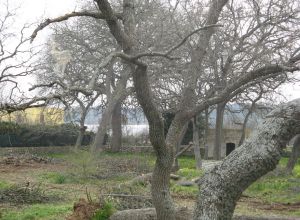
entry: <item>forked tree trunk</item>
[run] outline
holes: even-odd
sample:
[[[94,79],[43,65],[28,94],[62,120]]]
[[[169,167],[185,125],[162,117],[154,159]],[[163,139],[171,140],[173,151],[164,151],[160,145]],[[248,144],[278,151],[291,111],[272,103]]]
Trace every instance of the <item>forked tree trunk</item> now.
[[[218,105],[217,103],[216,116],[215,135],[215,139],[213,155],[213,159],[216,160],[220,160],[221,158],[221,151],[223,139],[223,124],[224,114],[226,103],[219,103]]]
[[[300,156],[300,135],[297,135],[295,138],[293,145],[292,152],[287,164],[286,169],[288,174],[292,173],[293,170]]]
[[[108,105],[104,111],[100,120],[99,121],[99,125],[98,130],[96,134],[94,142],[91,148],[91,152],[94,152],[97,148],[103,150],[103,145],[106,132],[111,121],[112,113],[118,103],[126,97],[127,93],[126,88],[127,80],[129,76],[129,73],[124,73],[124,75],[120,80],[117,85],[116,88],[111,97],[111,100],[109,100]]]
[[[225,158],[221,164],[216,166],[212,171],[204,176],[199,184],[200,193],[197,201],[197,205],[194,214],[194,220],[231,220],[237,202],[243,191],[259,178],[275,168],[281,157],[282,149],[291,138],[300,132],[300,98],[284,105],[270,113],[264,123],[260,125],[255,134],[245,143],[240,147],[233,151],[230,155]]]
[[[122,116],[121,107],[121,103],[119,100],[116,104],[114,109],[112,113],[111,123],[112,129],[112,134],[111,147],[111,151],[114,152],[119,152],[121,148],[122,144]]]
[[[152,177],[151,188],[152,200],[155,207],[158,220],[175,220],[175,209],[174,204],[171,197],[169,187],[170,176],[174,159],[174,155],[173,146],[166,144],[164,134],[164,126],[162,117],[160,113],[154,103],[151,92],[147,75],[147,66],[139,65],[133,74],[133,79],[136,92],[137,98],[142,107],[145,114],[149,122],[149,132],[150,140],[152,144],[155,151],[156,157],[156,161]]]
[[[161,114],[158,109],[153,100],[148,78],[147,75],[147,67],[139,61],[135,63],[133,59],[132,64],[138,65],[133,74],[133,80],[137,98],[146,116],[149,123],[149,136],[157,157],[152,179],[151,190],[153,201],[155,207],[158,220],[175,220],[175,208],[169,191],[170,175],[174,158],[174,150],[178,136],[185,123],[191,119],[191,117],[186,118],[182,118],[180,124],[172,123],[170,130],[175,132],[170,136],[168,131],[166,141],[164,135],[164,126]],[[136,41],[135,30],[136,24],[134,20],[135,16],[134,1],[130,0],[123,0],[123,20],[124,27],[123,30],[109,3],[107,0],[96,0],[97,5],[105,17],[108,27],[118,43],[126,54],[132,54],[132,52],[139,51],[139,46]],[[211,4],[207,14],[206,25],[216,24],[223,7],[228,0],[214,0]],[[210,39],[215,29],[207,29],[201,35],[200,43],[197,52],[197,66],[201,66]],[[196,78],[188,77],[191,80],[184,80],[189,84],[195,85]],[[194,87],[187,86],[188,90],[193,91],[184,94],[195,94]],[[187,96],[184,99],[194,100],[193,97]],[[190,105],[183,110],[189,110]],[[178,128],[178,132],[173,130]],[[198,71],[193,72],[198,74]],[[130,66],[134,69],[133,65]]]

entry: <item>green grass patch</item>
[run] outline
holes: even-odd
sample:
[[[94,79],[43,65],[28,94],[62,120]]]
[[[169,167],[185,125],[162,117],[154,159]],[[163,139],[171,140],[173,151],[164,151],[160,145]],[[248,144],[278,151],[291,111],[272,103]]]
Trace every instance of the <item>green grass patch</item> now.
[[[288,157],[284,157],[280,159],[282,160],[279,161],[279,165],[282,167],[285,167],[286,166],[289,159]]]
[[[255,192],[255,193],[259,192],[267,194],[266,193],[280,192],[286,190],[291,187],[292,184],[286,179],[273,178],[271,179],[267,179],[255,182],[248,188],[248,191]]]
[[[300,160],[298,160],[298,163],[296,167],[295,165],[295,168],[293,170],[293,176],[295,176],[295,177],[300,179],[300,163],[299,165]]]
[[[194,157],[190,156],[180,156],[178,160],[179,160],[179,164],[181,168],[186,168],[193,169],[197,168],[195,166],[195,161]]]
[[[61,173],[57,172],[45,172],[47,173],[43,173],[39,175],[40,180],[50,182],[48,183],[61,184],[67,183],[67,179],[69,183],[70,182],[66,175],[66,174]]]
[[[16,210],[8,211],[4,211],[1,215],[0,219],[3,220],[41,220],[39,219],[48,220],[61,220],[65,219],[65,216],[72,211],[72,205],[60,204],[36,204],[38,205],[33,205],[22,209],[17,211]]]
[[[293,175],[287,175],[284,169],[287,163],[288,158],[282,158],[277,169],[253,183],[244,193],[247,196],[259,198],[269,203],[275,202],[280,203],[296,203],[300,202],[300,166],[299,161],[293,171]]]
[[[7,182],[3,180],[0,180],[0,189],[6,189],[10,187],[12,185]]]
[[[176,184],[172,184],[170,190],[171,188],[171,192],[173,192],[177,196],[181,197],[196,198],[196,195],[197,197],[199,191],[198,186],[181,186]]]
[[[108,220],[111,215],[115,212],[115,207],[114,209],[113,203],[109,202],[105,202],[102,208],[96,211],[96,212],[92,218],[90,219],[93,220]]]
[[[180,169],[178,172],[177,170],[177,174],[190,180],[191,179],[197,178],[203,175],[204,173],[204,171],[203,170],[199,170],[188,168],[184,168]]]

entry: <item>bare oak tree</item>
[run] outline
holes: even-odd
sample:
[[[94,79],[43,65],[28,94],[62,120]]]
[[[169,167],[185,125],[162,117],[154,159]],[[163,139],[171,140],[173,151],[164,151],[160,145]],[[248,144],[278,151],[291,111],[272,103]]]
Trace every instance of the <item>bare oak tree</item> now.
[[[223,102],[232,98],[254,84],[264,79],[274,77],[285,72],[294,72],[299,70],[297,63],[300,59],[299,50],[292,54],[287,54],[276,59],[277,55],[275,51],[271,61],[263,62],[253,62],[244,56],[237,56],[237,66],[233,67],[241,74],[236,74],[221,90],[204,96],[198,101],[196,91],[200,77],[198,73],[205,73],[205,61],[207,57],[207,51],[210,46],[210,41],[215,31],[224,6],[227,4],[227,0],[210,1],[208,9],[203,11],[198,28],[186,35],[177,43],[162,51],[142,51],[143,47],[140,44],[136,30],[135,11],[134,1],[124,0],[122,7],[117,7],[106,0],[95,0],[100,11],[94,12],[86,11],[67,14],[58,18],[47,20],[38,27],[31,37],[35,38],[38,32],[51,23],[60,22],[75,16],[88,16],[104,20],[112,35],[118,44],[121,51],[113,52],[110,56],[121,57],[130,69],[137,98],[149,122],[150,139],[157,157],[151,184],[153,203],[156,209],[157,219],[175,219],[175,207],[170,194],[169,187],[170,175],[174,158],[175,147],[185,123],[209,107]],[[291,103],[279,112],[274,112],[272,119],[266,122],[259,132],[258,138],[253,137],[252,141],[246,143],[240,148],[234,152],[219,166],[205,176],[202,182],[200,194],[194,219],[230,219],[232,215],[237,200],[241,194],[251,183],[264,174],[275,167],[280,157],[280,150],[286,139],[285,135],[290,136],[290,127],[294,125],[298,129],[299,112],[298,103]],[[156,104],[150,83],[151,81],[147,71],[151,69],[151,61],[147,61],[154,57],[163,57],[167,59],[173,59],[172,53],[186,43],[192,36],[196,36],[195,42],[190,49],[183,78],[183,89],[177,111],[166,138],[164,134],[164,126],[160,111]],[[285,14],[288,23],[297,19],[295,8],[283,1],[278,8],[274,2],[270,1],[266,5],[262,5],[255,12],[258,16],[262,11],[266,10],[269,16],[259,16],[254,22],[250,22],[251,28],[256,27],[248,33],[235,36],[235,42],[243,43],[248,40],[243,50],[252,42],[253,33],[269,32],[268,27],[272,29],[273,21],[279,13]],[[285,47],[295,49],[290,38],[286,38]],[[244,60],[251,62],[246,69],[237,67]],[[228,10],[237,10],[231,2]],[[275,23],[275,27],[279,29],[283,22]],[[237,24],[238,29],[244,26],[243,22]],[[258,144],[262,146],[261,150],[255,149]],[[122,13],[117,12],[120,8],[124,9]],[[226,23],[226,19],[221,19],[220,22]],[[230,54],[225,58],[230,61]],[[280,115],[287,117],[283,119]],[[262,60],[261,56],[257,61]],[[262,162],[258,159],[263,158]]]

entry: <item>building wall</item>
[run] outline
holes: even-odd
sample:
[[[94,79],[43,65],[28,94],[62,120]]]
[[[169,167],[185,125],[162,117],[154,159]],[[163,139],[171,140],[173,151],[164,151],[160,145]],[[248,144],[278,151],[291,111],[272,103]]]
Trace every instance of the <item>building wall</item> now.
[[[223,132],[222,142],[221,151],[221,156],[224,157],[226,156],[226,144],[229,143],[234,143],[235,145],[235,147],[237,147],[241,136],[242,135],[242,131],[239,129],[224,129]],[[213,129],[209,129],[208,134],[208,139],[207,143],[208,147],[208,156],[209,158],[213,157],[213,151],[215,136],[215,130]],[[247,130],[246,131],[246,138],[250,136],[251,130],[249,129]],[[203,146],[202,146],[203,148],[205,147]]]
[[[64,111],[63,109],[55,108],[44,108],[40,107],[38,108],[30,108],[23,111],[17,111],[10,114],[2,115],[0,117],[0,121],[8,121],[15,122],[21,124],[60,124],[64,123]]]

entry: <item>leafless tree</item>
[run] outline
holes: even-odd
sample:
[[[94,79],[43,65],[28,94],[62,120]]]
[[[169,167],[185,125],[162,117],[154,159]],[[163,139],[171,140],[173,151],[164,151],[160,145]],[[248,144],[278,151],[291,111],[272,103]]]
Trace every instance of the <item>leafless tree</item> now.
[[[20,109],[24,109],[24,107],[33,105],[35,103],[31,100],[27,100],[22,91],[17,80],[24,79],[34,72],[37,67],[33,59],[37,52],[38,48],[29,45],[30,38],[27,33],[30,25],[25,25],[17,31],[14,29],[16,12],[17,8],[12,8],[7,0],[0,3],[0,86],[1,90],[0,111],[4,113],[10,113],[13,111]]]
[[[137,98],[144,111],[149,123],[150,139],[155,151],[157,158],[152,178],[152,197],[158,219],[175,219],[175,208],[169,190],[169,178],[174,158],[174,147],[178,141],[182,129],[186,123],[196,115],[211,106],[229,100],[255,83],[264,79],[278,76],[279,74],[298,71],[299,67],[295,64],[300,60],[300,56],[292,38],[285,38],[287,42],[277,39],[277,43],[284,49],[291,51],[295,50],[295,53],[287,53],[280,56],[275,51],[272,58],[266,56],[264,62],[258,62],[262,57],[254,63],[249,60],[250,64],[246,69],[239,68],[239,64],[246,62],[248,57],[240,55],[235,57],[238,62],[230,69],[236,69],[241,74],[236,74],[222,89],[205,95],[202,99],[198,100],[196,91],[198,83],[202,79],[198,73],[205,73],[205,61],[207,57],[207,50],[211,47],[210,42],[218,23],[223,7],[227,4],[228,0],[209,1],[208,10],[203,10],[198,28],[186,35],[177,42],[157,52],[152,50],[144,51],[138,40],[136,29],[134,1],[124,0],[122,7],[116,7],[107,0],[95,0],[100,11],[94,12],[87,11],[70,13],[55,19],[48,19],[38,27],[32,35],[33,39],[41,29],[52,23],[59,22],[75,16],[88,16],[104,20],[112,35],[120,47],[120,51],[114,52],[109,56],[121,57],[131,70],[135,90]],[[287,132],[288,128],[295,126],[299,130],[297,123],[299,119],[298,102],[290,104],[278,112],[274,112],[273,117],[264,124],[262,130],[270,130],[270,134],[266,135],[262,132],[245,145],[232,153],[222,164],[206,175],[201,183],[201,189],[194,219],[231,219],[237,200],[245,189],[254,181],[275,167],[280,157],[280,151],[282,144],[291,134]],[[172,52],[184,45],[194,35],[196,43],[191,43],[190,51],[183,73],[183,89],[175,117],[165,140],[163,122],[159,109],[153,98],[148,72],[151,68],[151,61],[147,61],[153,57],[162,57],[168,59],[174,59]],[[257,27],[251,33],[269,32],[275,26],[277,31],[283,26],[290,24],[297,19],[297,7],[290,7],[292,3],[270,1],[261,5],[254,11],[259,19],[249,23]],[[246,46],[241,48],[245,51],[255,35],[243,34],[235,36],[237,41]],[[239,11],[248,2],[244,1],[241,5],[232,3],[224,8],[228,11]],[[280,14],[285,14],[287,23],[273,22]],[[221,16],[221,22],[226,29],[231,23]],[[268,16],[258,16],[260,12],[267,10]],[[246,24],[242,22],[234,24],[240,29]],[[227,53],[226,60],[231,61],[230,54]],[[255,2],[251,1],[252,7],[257,7]],[[285,113],[286,117],[282,120],[281,116]],[[260,152],[255,148],[260,145]],[[274,36],[270,36],[269,40],[272,41]],[[123,9],[122,14],[117,11]]]

